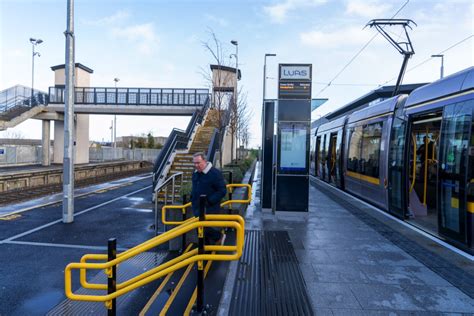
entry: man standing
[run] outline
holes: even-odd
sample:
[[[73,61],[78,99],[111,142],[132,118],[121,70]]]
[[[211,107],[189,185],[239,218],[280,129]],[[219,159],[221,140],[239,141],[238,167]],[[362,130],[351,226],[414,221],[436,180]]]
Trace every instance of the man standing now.
[[[193,155],[193,160],[194,168],[196,169],[192,176],[192,194],[191,192],[192,209],[195,216],[199,216],[199,200],[201,195],[206,195],[207,199],[206,212],[210,214],[218,214],[220,210],[220,205],[222,198],[227,194],[225,182],[221,172],[212,166],[212,163],[208,162],[204,153],[198,152]],[[223,237],[220,231],[213,228],[205,228],[205,235],[206,243],[210,243],[221,244]]]

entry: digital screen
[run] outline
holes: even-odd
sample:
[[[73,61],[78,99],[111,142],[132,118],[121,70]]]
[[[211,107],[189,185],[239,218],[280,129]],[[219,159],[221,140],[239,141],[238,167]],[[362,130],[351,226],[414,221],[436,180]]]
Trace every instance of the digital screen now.
[[[280,146],[280,171],[306,171],[307,137],[307,126],[296,124],[288,124],[280,129],[281,134],[280,135],[281,139]]]

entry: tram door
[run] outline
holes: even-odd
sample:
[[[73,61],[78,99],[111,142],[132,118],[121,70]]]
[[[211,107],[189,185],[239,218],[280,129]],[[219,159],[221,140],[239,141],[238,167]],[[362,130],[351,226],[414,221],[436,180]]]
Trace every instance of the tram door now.
[[[409,137],[408,156],[408,210],[409,219],[414,224],[422,227],[434,233],[439,232],[439,209],[437,206],[438,195],[437,194],[437,176],[439,163],[438,158],[442,117],[442,111],[437,111],[413,117],[411,121]]]
[[[389,212],[400,218],[404,219],[406,204],[406,194],[405,189],[406,185],[405,160],[406,125],[406,121],[403,116],[403,107],[397,111],[392,124],[392,129],[390,134],[390,138],[388,168],[388,175],[389,183],[388,187],[389,207]]]
[[[321,177],[320,167],[321,157],[321,136],[317,136],[316,141],[315,161],[315,174],[317,177]]]
[[[444,108],[440,143],[440,164],[438,176],[438,187],[439,197],[438,201],[439,217],[439,232],[462,243],[467,243],[466,224],[466,214],[471,206],[467,199],[471,179],[468,179],[469,169],[469,160],[472,149],[472,144],[471,136],[472,130],[473,106],[472,101],[463,102],[449,105]]]
[[[337,133],[331,133],[330,136],[328,155],[328,171],[329,175],[328,179],[331,184],[337,185],[337,170],[338,172],[337,163],[337,157],[336,153],[337,149]]]

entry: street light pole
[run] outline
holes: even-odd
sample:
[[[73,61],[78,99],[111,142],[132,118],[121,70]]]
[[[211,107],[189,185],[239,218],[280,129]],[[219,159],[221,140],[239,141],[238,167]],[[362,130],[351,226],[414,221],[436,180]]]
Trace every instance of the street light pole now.
[[[266,96],[266,61],[267,57],[274,57],[277,55],[273,53],[266,53],[264,57],[264,61],[263,76],[263,102],[265,102]]]
[[[118,116],[114,115],[114,132],[113,143],[113,147],[116,148],[116,139],[117,121],[117,117]],[[118,103],[117,96],[118,98],[117,87],[117,82],[121,81],[120,80],[119,78],[114,78],[115,89],[116,99],[116,103]]]
[[[235,56],[236,60],[235,75],[235,80],[234,99],[234,110],[233,108],[234,113],[231,113],[235,116],[237,115],[238,89],[238,41],[234,40],[231,40],[231,44],[235,46],[236,48]],[[232,152],[231,153],[231,160],[233,160],[234,156],[234,149],[232,145],[231,148]],[[232,137],[232,144],[233,144],[234,140]],[[236,119],[236,117],[233,118]]]
[[[435,55],[431,55],[431,57],[437,57],[441,58],[440,77],[441,80],[444,76],[444,55],[442,54],[437,54]]]
[[[44,41],[40,39],[29,38],[32,45],[32,77],[31,92],[31,96],[30,105],[32,105],[34,94],[34,64],[35,56],[41,57],[39,56],[41,56],[39,52],[35,52],[35,46],[40,44]]]
[[[74,74],[74,55],[75,40],[74,37],[74,0],[67,0],[67,29],[64,34],[66,38],[65,84],[65,99],[64,122],[64,145],[63,168],[63,223],[72,223],[74,220],[74,95],[75,91]]]

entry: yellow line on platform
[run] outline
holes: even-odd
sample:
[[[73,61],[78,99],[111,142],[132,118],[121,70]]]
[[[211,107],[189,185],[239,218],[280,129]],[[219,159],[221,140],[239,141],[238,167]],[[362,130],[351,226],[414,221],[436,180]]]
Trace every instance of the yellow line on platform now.
[[[173,274],[175,272],[171,272],[171,273],[167,275],[158,288],[152,296],[139,314],[139,316],[144,316],[146,313],[150,308],[163,289],[166,284],[169,280]],[[193,244],[191,243],[186,249],[184,253],[188,252],[191,248]]]
[[[196,287],[184,313],[184,315],[190,315],[192,308],[197,297],[197,289]],[[207,275],[208,271],[209,271],[213,261],[208,261],[206,264],[204,274],[204,279]],[[216,252],[217,251],[212,251],[213,256]]]
[[[159,315],[162,316],[162,315],[166,315],[167,312],[177,295],[188,276],[192,269],[195,263],[194,262],[188,265],[188,266],[177,285],[174,289],[171,295],[168,299],[165,305],[161,311]]]

